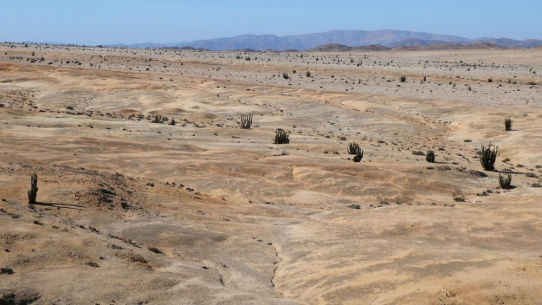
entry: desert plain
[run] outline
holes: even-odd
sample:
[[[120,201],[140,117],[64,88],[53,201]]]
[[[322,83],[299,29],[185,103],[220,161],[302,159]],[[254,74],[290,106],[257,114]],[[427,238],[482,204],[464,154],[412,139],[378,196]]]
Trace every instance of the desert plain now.
[[[542,49],[437,50],[334,53],[300,52],[218,52],[166,49],[133,49],[0,43],[0,304],[542,304]],[[499,148],[495,171],[484,171],[479,160],[480,147],[491,143]],[[31,174],[38,174],[38,203],[29,205],[27,195]],[[346,146],[355,141],[365,152],[360,163],[353,162]],[[290,133],[290,144],[272,144],[278,128]],[[511,173],[513,189],[500,189],[499,174]],[[254,122],[250,129],[240,128],[240,116],[251,113]],[[432,149],[437,161],[429,164],[423,155]],[[505,131],[504,118],[513,119],[512,131]]]

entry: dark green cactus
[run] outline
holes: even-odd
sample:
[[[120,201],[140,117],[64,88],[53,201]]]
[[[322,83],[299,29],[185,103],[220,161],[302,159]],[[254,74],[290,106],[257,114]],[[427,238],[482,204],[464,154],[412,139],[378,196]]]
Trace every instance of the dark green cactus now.
[[[510,118],[506,118],[504,124],[505,122],[505,130],[508,131],[512,131],[512,120]]]
[[[360,148],[358,144],[354,142],[349,144],[347,150],[348,154],[352,155],[356,155],[357,152]]]
[[[509,173],[503,176],[500,173],[499,176],[499,184],[502,189],[511,189],[512,187],[511,183],[512,179],[512,175]]]
[[[498,152],[498,147],[490,144],[487,147],[483,145],[482,145],[480,153],[480,162],[485,171],[492,171],[496,168],[494,166]],[[492,150],[492,146],[494,147]]]
[[[155,116],[154,117],[152,123],[162,123],[162,119],[163,120],[161,115],[157,115]]]
[[[286,133],[282,128],[281,130],[280,128],[276,130],[276,132],[274,140],[274,144],[289,144],[289,133]]]
[[[435,154],[433,150],[428,150],[426,156],[426,161],[430,163],[435,163],[435,158],[436,158]]]
[[[358,146],[358,148],[357,148],[355,156],[353,157],[353,161],[357,163],[358,162],[360,162],[363,158],[364,153],[362,149]]]
[[[241,128],[244,129],[250,129],[252,125],[252,120],[253,116],[250,114],[246,115],[242,114],[244,115],[241,115]]]
[[[31,177],[31,190],[28,191],[28,196],[29,204],[35,204],[37,199],[38,185],[37,187],[38,180],[37,175],[35,172]]]

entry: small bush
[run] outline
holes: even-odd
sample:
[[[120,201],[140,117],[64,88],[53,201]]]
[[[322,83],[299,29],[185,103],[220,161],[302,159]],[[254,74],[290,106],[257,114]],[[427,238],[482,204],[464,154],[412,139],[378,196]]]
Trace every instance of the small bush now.
[[[280,128],[276,130],[276,132],[274,140],[274,144],[289,144],[289,133],[286,133],[282,128],[281,130]]]
[[[509,173],[505,175],[504,176],[500,174],[499,175],[499,184],[502,189],[511,189],[512,187],[511,183],[512,179],[512,175]]]
[[[485,171],[492,171],[496,168],[494,166],[498,152],[498,147],[493,145],[489,144],[487,147],[483,145],[482,145],[480,153],[480,162]]]
[[[306,77],[309,78],[311,77],[311,75],[310,71],[306,71]]]
[[[349,207],[347,208],[355,209],[359,209],[362,207],[358,204],[353,204],[346,207]]]
[[[10,275],[14,273],[12,269],[11,268],[7,268],[7,267],[5,268],[0,268],[0,274],[6,274]]]
[[[426,156],[426,161],[430,163],[435,163],[435,155],[434,151],[430,150],[428,150]]]
[[[244,115],[241,115],[241,128],[244,129],[250,129],[250,128],[252,125],[252,120],[253,116],[250,114],[246,115],[242,114]]]
[[[504,122],[505,124],[505,130],[508,131],[512,131],[512,120],[510,118],[506,118]]]
[[[283,73],[283,78],[285,79],[289,79],[289,77],[288,73],[284,72]]]
[[[406,83],[407,77],[405,76],[401,76],[400,78],[400,82],[404,83],[405,81]]]
[[[530,172],[525,173],[525,176],[531,178],[537,178],[539,177],[535,174]]]

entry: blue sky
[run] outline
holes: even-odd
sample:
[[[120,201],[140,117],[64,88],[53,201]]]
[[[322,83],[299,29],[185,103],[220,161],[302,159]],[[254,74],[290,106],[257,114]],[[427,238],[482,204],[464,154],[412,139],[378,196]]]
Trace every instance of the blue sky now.
[[[458,0],[454,1],[424,0],[413,1],[399,0],[364,1],[346,0],[266,0],[242,0],[236,1],[198,0],[23,0],[0,0],[0,41],[24,41],[95,44],[150,42],[177,42],[247,34],[275,34],[279,35],[300,34],[338,29],[359,30],[394,29],[418,31],[462,36],[470,38],[491,37],[505,37],[517,39],[542,39],[542,0],[518,0],[514,1]]]

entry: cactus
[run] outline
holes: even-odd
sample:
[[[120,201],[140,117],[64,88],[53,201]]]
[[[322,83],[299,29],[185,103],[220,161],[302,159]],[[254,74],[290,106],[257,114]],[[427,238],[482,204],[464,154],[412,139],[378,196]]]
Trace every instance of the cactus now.
[[[499,176],[499,184],[502,189],[511,189],[512,187],[511,183],[512,179],[512,175],[509,173],[503,176],[500,173]]]
[[[492,171],[496,168],[494,166],[498,152],[498,147],[496,146],[495,145],[493,149],[490,148],[494,145],[489,144],[487,147],[483,145],[482,144],[480,155],[480,162],[485,171]]]
[[[433,150],[428,150],[426,156],[426,161],[430,163],[435,163],[435,154]]]
[[[252,120],[253,116],[250,114],[246,115],[241,115],[241,128],[244,129],[250,129],[250,128],[252,125]]]
[[[360,162],[363,158],[364,153],[358,145],[357,151],[356,149],[356,153],[353,159],[353,161],[357,163],[358,162]]]
[[[347,150],[348,154],[352,155],[356,155],[358,149],[360,148],[358,144],[354,142],[349,144]]]
[[[35,172],[31,177],[31,190],[28,191],[28,198],[29,204],[35,204],[37,199],[38,186],[37,185],[38,180],[37,175]]]
[[[162,117],[161,115],[158,115],[154,116],[152,123],[162,123]]]
[[[510,118],[506,118],[504,122],[505,124],[505,130],[508,131],[512,131],[512,120]]]
[[[276,132],[274,140],[274,144],[289,144],[289,134],[284,131],[284,130],[279,128],[279,129],[276,130]]]

